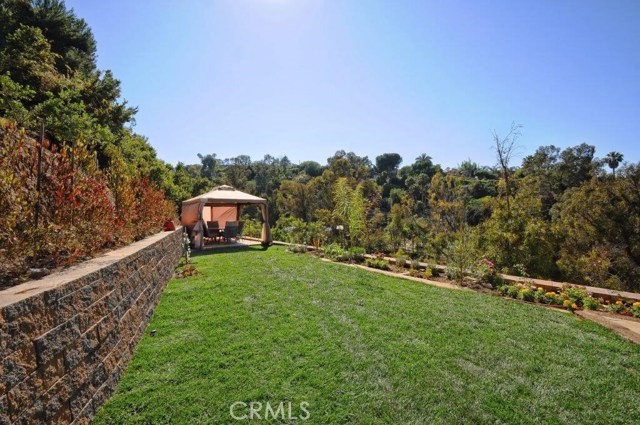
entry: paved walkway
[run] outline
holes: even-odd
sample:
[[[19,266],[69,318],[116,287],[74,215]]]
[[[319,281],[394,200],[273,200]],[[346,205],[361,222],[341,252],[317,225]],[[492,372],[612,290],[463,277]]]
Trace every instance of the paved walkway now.
[[[585,310],[575,312],[577,315],[600,324],[614,331],[625,338],[640,345],[640,319],[636,319],[626,316],[612,314],[604,312],[600,312]]]

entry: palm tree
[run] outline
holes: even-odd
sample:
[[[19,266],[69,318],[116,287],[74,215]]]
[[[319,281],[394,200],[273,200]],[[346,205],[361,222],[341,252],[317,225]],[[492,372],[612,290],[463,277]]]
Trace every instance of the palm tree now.
[[[623,154],[620,153],[615,151],[612,151],[605,156],[604,160],[612,170],[613,176],[615,179],[615,170],[623,160]]]

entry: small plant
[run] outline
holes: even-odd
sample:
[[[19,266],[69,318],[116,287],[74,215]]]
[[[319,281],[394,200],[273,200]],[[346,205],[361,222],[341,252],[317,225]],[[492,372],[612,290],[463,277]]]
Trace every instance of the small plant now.
[[[636,318],[640,318],[640,302],[634,302],[631,308],[630,309],[631,314]]]
[[[419,269],[413,269],[413,268],[409,270],[409,275],[413,277],[424,277],[424,276]]]
[[[570,299],[565,299],[562,304],[566,309],[570,311],[574,311],[579,309],[579,307],[576,303],[572,303]]]
[[[192,264],[186,264],[185,266],[180,269],[178,269],[175,275],[176,278],[185,278],[193,276],[199,275],[202,273]]]
[[[522,264],[514,264],[512,268],[514,274],[515,274],[518,276],[525,277],[529,277],[529,275],[526,271],[526,269],[524,265]]]
[[[520,291],[520,288],[516,285],[509,285],[507,288],[507,290],[506,295],[512,298],[517,298]]]
[[[390,266],[387,262],[383,260],[367,259],[365,264],[369,267],[382,270],[390,270]]]
[[[407,267],[406,266],[407,262],[407,258],[403,256],[398,256],[400,257],[396,257],[396,265],[401,268]]]
[[[294,244],[287,247],[286,251],[292,253],[305,253],[307,252],[307,248],[305,245],[299,244]]]
[[[410,268],[413,269],[418,270],[420,268],[420,264],[418,260],[416,259],[412,259],[410,263]]]
[[[588,298],[588,294],[586,289],[580,287],[574,286],[566,287],[564,292],[567,294],[568,299],[575,303],[579,305],[584,305],[584,300]]]
[[[473,272],[474,277],[480,282],[489,283],[494,285],[494,280],[497,275],[497,272],[494,263],[484,257],[483,259],[479,260]]]
[[[190,264],[191,262],[191,256],[190,239],[185,229],[185,233],[184,231],[182,237],[182,243],[183,255],[186,264]]]
[[[535,294],[533,290],[530,286],[526,285],[525,286],[519,289],[517,294],[517,298],[525,301],[532,302],[535,300]]]
[[[619,314],[624,312],[625,311],[625,307],[624,303],[620,300],[618,300],[613,303],[608,304],[607,308],[608,308],[610,312]]]
[[[433,269],[429,267],[428,267],[424,270],[423,274],[424,278],[428,279],[434,276],[433,271]]]
[[[347,250],[346,254],[349,260],[352,261],[356,262],[360,262],[364,261],[366,252],[365,248],[361,247],[352,247]]]
[[[589,296],[583,300],[583,307],[588,310],[596,310],[599,308],[600,302],[598,299],[591,296]]]
[[[323,251],[326,257],[332,260],[337,261],[346,261],[348,258],[346,251],[339,245],[335,243],[333,243],[325,246]]]
[[[537,287],[534,293],[534,298],[536,302],[541,303],[545,303],[546,301],[546,297],[544,289],[540,287]]]
[[[562,302],[562,297],[561,297],[555,292],[551,291],[547,291],[544,295],[544,298],[543,302],[547,304],[561,304]]]

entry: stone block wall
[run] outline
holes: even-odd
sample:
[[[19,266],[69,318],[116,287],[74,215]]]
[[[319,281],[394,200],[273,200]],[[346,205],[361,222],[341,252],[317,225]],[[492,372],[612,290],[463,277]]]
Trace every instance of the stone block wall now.
[[[89,423],[95,412],[111,394],[128,363],[153,313],[161,294],[172,275],[181,254],[181,229],[174,232],[160,233],[126,247],[37,281],[28,282],[0,292],[0,424],[80,424]]]

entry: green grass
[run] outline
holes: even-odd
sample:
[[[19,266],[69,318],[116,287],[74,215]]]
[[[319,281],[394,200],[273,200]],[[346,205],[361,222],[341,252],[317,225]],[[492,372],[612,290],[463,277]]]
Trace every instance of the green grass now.
[[[202,275],[170,282],[131,363],[113,396],[99,412],[95,424],[160,423],[248,423],[232,419],[228,411],[232,402],[292,402],[294,415],[303,413],[297,406],[306,400],[311,418],[297,423],[331,424],[520,423],[637,423],[640,419],[640,346],[629,343],[606,329],[568,314],[473,292],[447,290],[321,261],[313,257],[286,253],[279,247],[200,255],[193,259]]]

